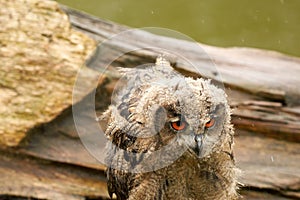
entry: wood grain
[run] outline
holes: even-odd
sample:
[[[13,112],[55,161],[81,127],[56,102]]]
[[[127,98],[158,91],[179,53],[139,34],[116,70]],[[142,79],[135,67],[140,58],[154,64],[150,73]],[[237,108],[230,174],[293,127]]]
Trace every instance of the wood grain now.
[[[83,34],[71,28],[67,15],[59,9],[57,3],[52,1],[30,0],[23,1],[13,0],[0,0],[0,76],[0,145],[15,146],[23,139],[31,128],[50,121],[72,104],[72,91],[77,72],[84,63],[85,60],[95,47],[95,42]],[[85,72],[89,75],[90,69],[84,68]],[[83,96],[87,93],[84,90]]]

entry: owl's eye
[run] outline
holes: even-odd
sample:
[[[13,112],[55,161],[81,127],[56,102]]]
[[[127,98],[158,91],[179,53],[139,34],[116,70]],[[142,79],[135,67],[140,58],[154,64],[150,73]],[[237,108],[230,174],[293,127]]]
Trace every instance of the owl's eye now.
[[[216,121],[214,118],[212,118],[205,124],[205,128],[210,128],[214,126]]]
[[[185,121],[179,120],[180,121],[171,122],[171,126],[174,130],[179,131],[183,130],[187,127],[187,123]]]

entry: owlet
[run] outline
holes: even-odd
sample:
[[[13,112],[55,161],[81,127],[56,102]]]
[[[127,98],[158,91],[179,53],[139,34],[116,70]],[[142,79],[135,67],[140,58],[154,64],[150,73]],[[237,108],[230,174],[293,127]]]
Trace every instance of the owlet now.
[[[119,199],[139,200],[143,199],[150,200],[156,199],[185,200],[214,200],[237,199],[237,182],[238,170],[235,165],[233,153],[233,137],[234,133],[230,117],[231,112],[223,90],[214,85],[208,80],[200,78],[196,79],[185,77],[174,70],[166,59],[159,56],[155,65],[149,65],[133,69],[120,70],[123,76],[112,98],[112,103],[103,116],[107,121],[107,127],[105,133],[108,139],[106,161],[107,167],[108,189],[110,196],[114,195]]]

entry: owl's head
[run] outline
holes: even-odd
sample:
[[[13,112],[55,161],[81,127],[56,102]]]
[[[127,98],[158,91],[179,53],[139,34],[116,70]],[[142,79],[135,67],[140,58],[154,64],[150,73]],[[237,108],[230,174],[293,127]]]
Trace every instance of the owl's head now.
[[[224,142],[232,133],[232,127],[230,121],[230,110],[223,90],[215,86],[208,80],[187,78],[176,72],[173,69],[166,60],[162,59],[157,61],[155,66],[132,70],[124,72],[127,83],[116,93],[114,102],[111,108],[111,115],[115,121],[118,121],[118,126],[127,137],[122,136],[124,145],[118,139],[119,147],[131,151],[140,152],[155,151],[174,142],[198,157],[205,157],[220,149]],[[107,135],[109,136],[113,134],[108,131]]]

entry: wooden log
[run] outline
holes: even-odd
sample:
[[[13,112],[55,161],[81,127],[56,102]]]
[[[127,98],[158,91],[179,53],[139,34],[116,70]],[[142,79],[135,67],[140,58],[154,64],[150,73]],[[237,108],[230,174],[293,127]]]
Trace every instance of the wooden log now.
[[[103,70],[108,60],[113,60],[116,54],[122,52],[129,52],[116,59],[110,66],[119,67],[134,67],[140,64],[154,62],[155,58],[160,52],[154,49],[143,49],[139,51],[130,51],[148,46],[152,48],[154,43],[159,45],[162,49],[167,49],[173,52],[181,52],[181,55],[197,66],[200,66],[196,69],[185,61],[178,57],[177,58],[171,57],[173,66],[179,71],[186,75],[195,77],[204,76],[224,83],[227,88],[227,92],[232,93],[229,97],[234,108],[234,123],[240,128],[257,132],[276,138],[299,142],[300,121],[299,108],[295,106],[300,104],[300,78],[300,59],[288,56],[275,52],[246,48],[223,48],[215,47],[199,44],[207,54],[199,53],[199,49],[197,45],[190,44],[191,42],[168,38],[156,35],[141,30],[130,31],[130,34],[123,34],[128,28],[92,17],[67,8],[63,9],[69,14],[72,25],[79,30],[96,39],[100,44],[98,48],[100,52],[96,52],[93,59],[89,63],[90,68]],[[103,46],[102,42],[117,34],[121,35],[119,40],[103,43],[110,48],[103,53]],[[217,65],[217,69],[210,64],[210,57]],[[254,103],[257,105],[249,105],[250,100]],[[107,73],[116,73],[108,71]]]
[[[275,138],[283,140],[287,140],[293,142],[300,142],[300,123],[299,119],[300,115],[297,113],[300,107],[295,107],[291,110],[287,111],[283,106],[278,103],[269,102],[261,101],[253,101],[247,102],[247,101],[234,107],[233,116],[233,122],[237,128],[249,130],[256,132],[262,133],[266,136]]]
[[[25,137],[27,132],[34,127],[52,120],[64,110],[72,104],[72,91],[77,72],[80,69],[88,55],[92,52],[95,47],[95,42],[83,34],[71,28],[66,14],[59,10],[57,3],[52,1],[32,0],[21,1],[17,0],[0,0],[0,95],[0,145],[15,146]],[[83,68],[87,75],[92,72],[87,68]],[[89,91],[82,91],[83,96]]]
[[[0,171],[1,175],[0,184],[0,190],[1,194],[31,198],[55,200],[64,200],[68,199],[73,200],[83,200],[87,197],[93,198],[108,197],[106,190],[106,181],[103,172],[69,165],[65,165],[40,159],[35,159],[31,157],[18,155],[18,154],[0,151]]]
[[[98,64],[105,60],[112,59],[114,55],[112,51],[121,51],[130,53],[119,58],[115,64],[126,67],[135,66],[147,60],[153,61],[160,51],[154,49],[139,51],[129,52],[132,50],[144,47],[160,47],[163,49],[167,49],[172,52],[178,52],[191,62],[197,66],[192,66],[185,61],[179,58],[173,58],[172,62],[174,66],[180,70],[187,71],[195,74],[199,76],[199,72],[205,77],[219,80],[232,87],[240,89],[252,94],[276,101],[280,101],[285,105],[300,105],[299,96],[300,98],[300,82],[299,78],[300,70],[300,59],[295,57],[287,56],[276,52],[247,48],[226,48],[214,47],[202,44],[198,44],[205,52],[199,52],[199,47],[192,42],[169,38],[153,34],[139,30],[133,30],[128,34],[119,34],[129,29],[128,28],[92,17],[82,13],[63,7],[65,11],[69,14],[72,25],[81,31],[92,37],[99,42],[101,42],[118,34],[120,38],[112,43],[105,43],[112,49],[110,54],[106,54],[106,58],[98,58]],[[217,66],[217,71],[211,64],[211,59]]]
[[[254,136],[252,132],[246,132],[238,130],[236,140],[235,153],[238,165],[242,169],[243,173],[240,180],[245,186],[253,188],[262,189],[269,191],[276,191],[284,195],[290,196],[294,198],[299,197],[300,181],[300,170],[299,166],[300,154],[300,145],[297,143],[292,143],[259,136]]]
[[[266,192],[258,191],[254,191],[250,189],[246,190],[246,189],[241,191],[241,196],[246,197],[243,199],[252,200],[291,200],[291,198],[286,197],[278,195],[271,194],[274,192],[270,191],[264,191]]]

